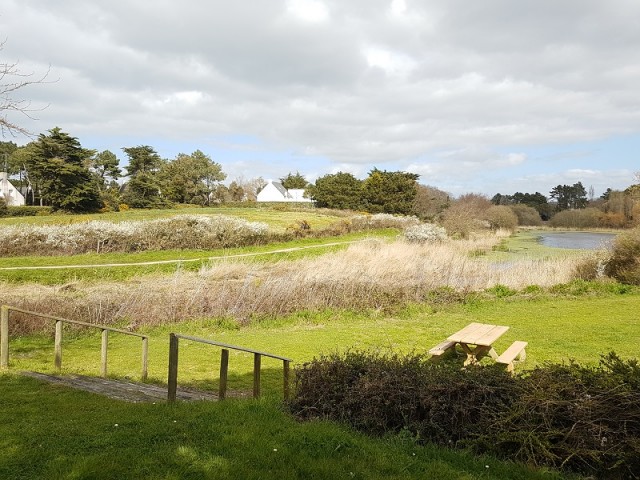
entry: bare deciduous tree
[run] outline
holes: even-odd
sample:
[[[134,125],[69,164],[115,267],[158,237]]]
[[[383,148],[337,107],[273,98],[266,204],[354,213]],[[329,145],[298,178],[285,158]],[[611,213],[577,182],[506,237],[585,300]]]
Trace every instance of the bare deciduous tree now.
[[[43,83],[48,76],[49,70],[43,76],[34,76],[34,72],[28,73],[22,73],[18,67],[18,63],[7,63],[0,60],[0,136],[22,134],[28,135],[32,134],[28,130],[9,118],[9,114],[13,112],[21,114],[31,119],[32,112],[40,110],[43,108],[33,108],[30,101],[24,99],[16,98],[15,94],[20,90],[30,85]],[[4,42],[0,42],[0,51],[2,51],[4,46]]]

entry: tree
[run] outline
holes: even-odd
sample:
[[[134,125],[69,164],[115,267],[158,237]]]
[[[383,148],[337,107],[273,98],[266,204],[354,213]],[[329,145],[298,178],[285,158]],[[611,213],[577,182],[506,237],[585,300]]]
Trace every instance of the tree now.
[[[413,213],[421,219],[432,220],[442,213],[449,205],[450,201],[450,195],[447,193],[435,187],[422,185],[418,185],[413,207]]]
[[[122,171],[119,166],[119,160],[114,153],[108,150],[96,154],[89,160],[88,167],[92,174],[100,192],[100,196],[104,206],[117,211],[121,202],[120,195],[120,186],[117,181],[122,175]]]
[[[236,184],[243,188],[244,194],[244,198],[248,201],[257,201],[257,194],[268,184],[262,177],[258,177],[247,179],[241,176],[234,180]]]
[[[34,159],[37,155],[35,142],[31,142],[23,146],[19,147],[13,152],[9,158],[9,170],[15,174],[17,172],[19,179],[16,186],[22,191],[26,193],[25,198],[28,205],[37,205],[37,200],[42,206],[41,190],[39,180],[38,173],[30,168]]]
[[[118,180],[122,175],[122,171],[119,167],[119,160],[114,153],[108,150],[104,150],[91,158],[89,162],[89,169],[97,178],[101,189],[108,188],[113,182]]]
[[[308,186],[308,182],[305,177],[297,171],[295,174],[289,173],[286,176],[279,179],[281,184],[287,189],[304,189]]]
[[[228,189],[229,196],[231,201],[235,202],[239,202],[243,201],[245,197],[245,193],[244,189],[240,184],[235,181],[232,181],[229,186]]]
[[[550,197],[555,199],[557,203],[557,207],[558,211],[569,209],[576,209],[585,208],[587,204],[587,192],[581,182],[578,182],[570,186],[568,185],[558,185],[550,191]]]
[[[350,173],[337,172],[339,173],[326,175],[317,179],[315,184],[308,186],[307,193],[314,202],[316,206],[323,208],[346,209],[357,210],[362,208],[362,181],[356,178]]]
[[[96,152],[82,148],[77,138],[73,137],[63,131],[58,127],[49,130],[49,135],[40,134],[32,149],[33,156],[27,160],[28,164],[27,168],[39,179],[43,200],[55,210],[63,210],[73,212],[88,212],[97,210],[102,206],[99,191],[86,164]]]
[[[134,147],[125,147],[123,150],[129,158],[129,164],[127,170],[129,178],[123,196],[123,200],[130,206],[134,208],[161,208],[169,206],[169,202],[161,196],[160,185],[158,174],[164,162],[154,149],[150,146],[145,145]]]
[[[13,142],[8,142],[2,141],[0,144],[0,171],[6,171],[10,174],[18,172],[15,168],[11,159],[12,156],[19,147]]]
[[[548,203],[547,197],[537,191],[533,194],[527,193],[517,192],[512,195],[503,195],[499,193],[494,196],[490,201],[495,205],[523,205],[534,208],[536,209],[541,219],[548,220],[552,214],[552,209]]]
[[[382,171],[375,168],[369,172],[368,178],[364,180],[363,187],[363,192],[364,208],[371,213],[381,213],[402,214],[407,215],[411,213],[413,205],[417,192],[417,181],[419,175],[411,173],[399,171],[394,172]]]
[[[24,73],[19,70],[18,63],[12,63],[0,62],[0,133],[3,137],[7,134],[13,135],[18,134],[29,134],[28,130],[9,120],[8,112],[16,112],[31,118],[30,113],[35,111],[28,100],[14,98],[14,94],[20,90],[31,85],[43,83],[47,76],[48,72],[42,76],[34,78],[33,73]],[[4,46],[4,41],[0,45],[0,51],[2,51]]]
[[[171,201],[179,203],[197,203],[203,205],[209,204],[216,185],[226,178],[220,165],[198,149],[190,155],[181,153],[174,160],[164,164],[160,172],[160,179],[164,196]]]

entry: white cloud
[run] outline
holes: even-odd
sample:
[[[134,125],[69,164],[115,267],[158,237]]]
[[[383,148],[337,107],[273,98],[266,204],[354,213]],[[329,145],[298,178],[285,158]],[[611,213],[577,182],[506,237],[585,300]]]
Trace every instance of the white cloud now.
[[[607,161],[611,170],[638,170],[638,165],[628,165],[631,155],[589,144],[612,138],[640,136],[640,32],[634,19],[640,18],[640,3],[627,0],[568,0],[563,2],[438,0],[427,2],[404,0],[288,0],[281,2],[166,0],[150,5],[142,0],[113,0],[109,2],[4,0],[0,14],[0,29],[7,38],[2,58],[18,59],[27,71],[44,72],[51,63],[51,78],[60,80],[23,91],[37,105],[51,105],[36,115],[41,121],[25,125],[39,133],[58,124],[80,138],[125,135],[162,139],[212,139],[234,134],[259,139],[259,147],[252,147],[251,170],[280,168],[268,159],[259,167],[259,151],[289,152],[302,162],[321,162],[325,172],[348,171],[363,177],[371,167],[408,168],[452,185],[496,187],[489,175],[528,179],[531,172],[583,170],[584,178],[598,179],[588,171],[602,171],[602,182],[623,182],[622,177],[592,163]],[[549,157],[543,162],[529,152],[538,145],[561,152],[556,166]],[[233,145],[227,147],[234,155],[247,147]],[[572,157],[564,151],[589,151]],[[307,171],[322,173],[314,163]],[[583,145],[561,148],[564,143]],[[230,163],[239,161],[230,153]]]
[[[310,22],[322,22],[328,20],[329,16],[329,11],[326,5],[322,1],[316,0],[287,0],[287,12],[297,18]]]

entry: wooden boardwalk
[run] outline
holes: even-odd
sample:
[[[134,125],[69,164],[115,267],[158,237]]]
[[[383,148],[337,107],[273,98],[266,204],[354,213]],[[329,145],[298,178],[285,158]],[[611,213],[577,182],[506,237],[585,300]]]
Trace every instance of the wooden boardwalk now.
[[[53,384],[79,389],[115,399],[134,403],[153,402],[163,402],[167,400],[167,387],[149,384],[145,384],[128,381],[76,375],[53,375],[34,372],[21,372],[21,374]],[[184,401],[218,401],[218,396],[214,393],[188,389],[177,389],[177,400]],[[239,392],[228,396],[232,397],[249,397]]]

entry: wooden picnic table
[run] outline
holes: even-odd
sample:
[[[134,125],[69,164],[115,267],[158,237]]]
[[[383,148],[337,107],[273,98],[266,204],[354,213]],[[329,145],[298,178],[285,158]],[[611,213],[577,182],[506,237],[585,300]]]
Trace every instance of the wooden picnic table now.
[[[464,352],[468,355],[464,365],[476,364],[480,359],[488,354],[496,361],[499,357],[492,345],[505,333],[510,329],[506,326],[492,325],[473,322],[457,332],[448,337],[447,341],[459,344]]]

